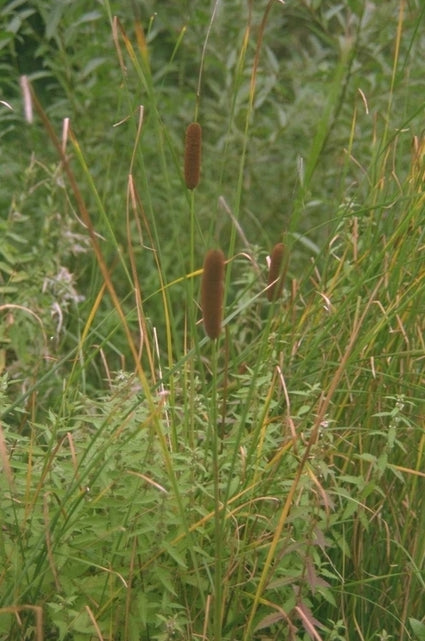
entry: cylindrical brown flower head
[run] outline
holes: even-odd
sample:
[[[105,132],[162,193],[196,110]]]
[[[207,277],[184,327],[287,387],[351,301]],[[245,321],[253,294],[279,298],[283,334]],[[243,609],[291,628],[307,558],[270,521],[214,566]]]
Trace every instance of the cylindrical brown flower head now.
[[[184,172],[185,182],[188,189],[192,190],[196,188],[200,179],[201,154],[202,138],[202,129],[200,124],[196,122],[192,122],[186,129],[184,156]]]
[[[218,338],[220,334],[223,309],[224,285],[225,260],[222,250],[209,250],[206,255],[204,260],[203,271],[201,286],[201,304],[205,331],[208,337],[212,339]]]
[[[286,269],[286,255],[284,243],[277,243],[273,248],[271,255],[268,279],[267,299],[271,302],[281,296],[283,289],[283,285]]]

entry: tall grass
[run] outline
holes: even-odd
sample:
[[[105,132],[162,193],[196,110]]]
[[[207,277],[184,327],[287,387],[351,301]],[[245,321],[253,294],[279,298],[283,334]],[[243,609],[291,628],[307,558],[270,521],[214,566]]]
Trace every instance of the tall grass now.
[[[57,160],[53,168],[42,164],[44,149],[39,149],[2,224],[2,351],[0,455],[2,474],[0,482],[0,639],[152,641],[308,639],[325,640],[422,639],[425,632],[423,515],[425,383],[423,371],[425,310],[423,148],[415,62],[424,46],[419,36],[424,10],[401,1],[385,8],[370,3],[349,9],[328,7],[326,3],[215,3],[209,14],[197,7],[195,19],[178,30],[163,27],[176,13],[126,23],[115,18],[112,5],[105,3],[116,54],[116,146],[87,148],[82,122],[67,120],[61,134],[34,90],[34,111]],[[312,103],[295,118],[299,96],[285,107],[293,116],[278,134],[282,105],[279,82],[282,31],[293,39],[297,28],[307,35],[305,52],[298,43],[291,61],[293,87],[302,91],[295,73],[301,57],[314,50],[323,68],[320,116]],[[203,127],[203,154],[200,178],[187,184],[184,167],[184,135],[193,120]],[[290,150],[282,137],[298,134],[303,118],[309,119],[302,147],[283,159],[290,193],[281,198],[282,171],[271,159]],[[383,15],[395,43],[390,52],[365,39],[377,34]],[[41,201],[45,215],[29,215]],[[103,159],[110,168],[102,178]]]

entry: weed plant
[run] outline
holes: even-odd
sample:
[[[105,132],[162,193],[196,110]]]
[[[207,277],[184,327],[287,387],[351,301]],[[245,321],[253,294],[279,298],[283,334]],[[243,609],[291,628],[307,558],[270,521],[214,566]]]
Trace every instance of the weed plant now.
[[[2,154],[0,265],[0,463],[0,639],[48,641],[294,641],[421,640],[425,639],[424,507],[425,330],[423,73],[425,9],[419,1],[361,2],[292,1],[204,3],[143,2],[131,13],[107,0],[88,13],[83,0],[69,3],[9,2],[1,8],[4,83],[0,115]],[[202,128],[202,167],[187,189],[183,166],[185,130],[194,121]],[[28,75],[34,123],[19,116],[19,75]],[[199,160],[198,142],[190,153]],[[29,64],[25,46],[34,50]]]

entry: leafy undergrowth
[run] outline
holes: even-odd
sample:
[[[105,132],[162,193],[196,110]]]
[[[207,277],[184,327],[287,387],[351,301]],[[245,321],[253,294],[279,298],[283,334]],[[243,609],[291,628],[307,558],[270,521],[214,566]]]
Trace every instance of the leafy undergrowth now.
[[[224,13],[195,15],[206,48],[193,63],[195,37],[187,43],[190,56],[184,58],[184,32],[157,49],[169,61],[163,70],[152,52],[161,37],[153,16],[145,33],[137,22],[133,39],[108,7],[121,72],[120,107],[131,125],[116,143],[128,162],[124,174],[113,176],[114,156],[104,151],[112,170],[102,183],[98,157],[94,180],[84,143],[71,127],[61,142],[34,93],[34,109],[61,163],[48,166],[33,157],[2,226],[1,430],[0,639],[144,641],[221,641],[423,639],[424,563],[424,372],[425,288],[423,207],[424,145],[413,108],[396,81],[421,43],[414,26],[424,11],[390,11],[397,47],[386,58],[377,45],[374,65],[383,64],[375,82],[387,90],[372,118],[364,89],[354,97],[350,76],[373,46],[364,39],[375,33],[380,7],[333,11],[307,2],[285,8],[276,1],[250,13],[245,22],[231,21],[235,52],[223,69],[226,40],[213,37],[225,27]],[[310,26],[308,45],[320,52],[329,99],[313,133],[311,148],[297,159],[290,221],[272,220],[271,201],[280,205],[276,167],[251,160],[258,153],[277,154],[275,117],[279,110],[277,53],[273,54],[277,25]],[[218,245],[227,255],[223,328],[218,341],[205,337],[198,305],[202,259],[207,249]],[[182,170],[184,128],[189,121],[187,104],[203,126],[205,141],[200,186],[186,190]],[[290,259],[282,298],[268,302],[266,258],[273,245],[283,239]],[[200,101],[181,88],[183,108],[176,104],[179,54],[190,79],[201,64]],[[258,179],[264,180],[264,219],[252,210],[251,196]],[[291,61],[297,108],[301,95],[296,79],[299,49]],[[329,137],[344,134],[344,146],[329,149]],[[138,82],[144,105],[137,109],[132,92]],[[221,69],[225,82],[218,88],[211,69]],[[325,221],[317,225],[317,210],[326,206]],[[405,97],[405,113],[398,117],[395,106]],[[233,2],[229,13],[241,16],[240,3]],[[222,139],[212,143],[221,116]],[[307,124],[300,117],[290,135]]]

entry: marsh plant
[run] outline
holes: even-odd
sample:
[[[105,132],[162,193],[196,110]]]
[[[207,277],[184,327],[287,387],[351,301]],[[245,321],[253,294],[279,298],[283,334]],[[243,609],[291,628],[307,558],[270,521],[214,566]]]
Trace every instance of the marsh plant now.
[[[107,0],[88,12],[85,3],[60,4],[39,0],[33,3],[9,2],[0,10],[4,64],[0,126],[6,125],[0,167],[10,178],[1,182],[0,333],[0,639],[48,641],[292,641],[424,640],[424,505],[425,331],[423,77],[425,11],[420,2],[249,2],[138,3],[131,11]],[[26,74],[34,121],[24,123],[18,88],[20,75]],[[35,51],[30,64],[22,52],[25,44]]]

